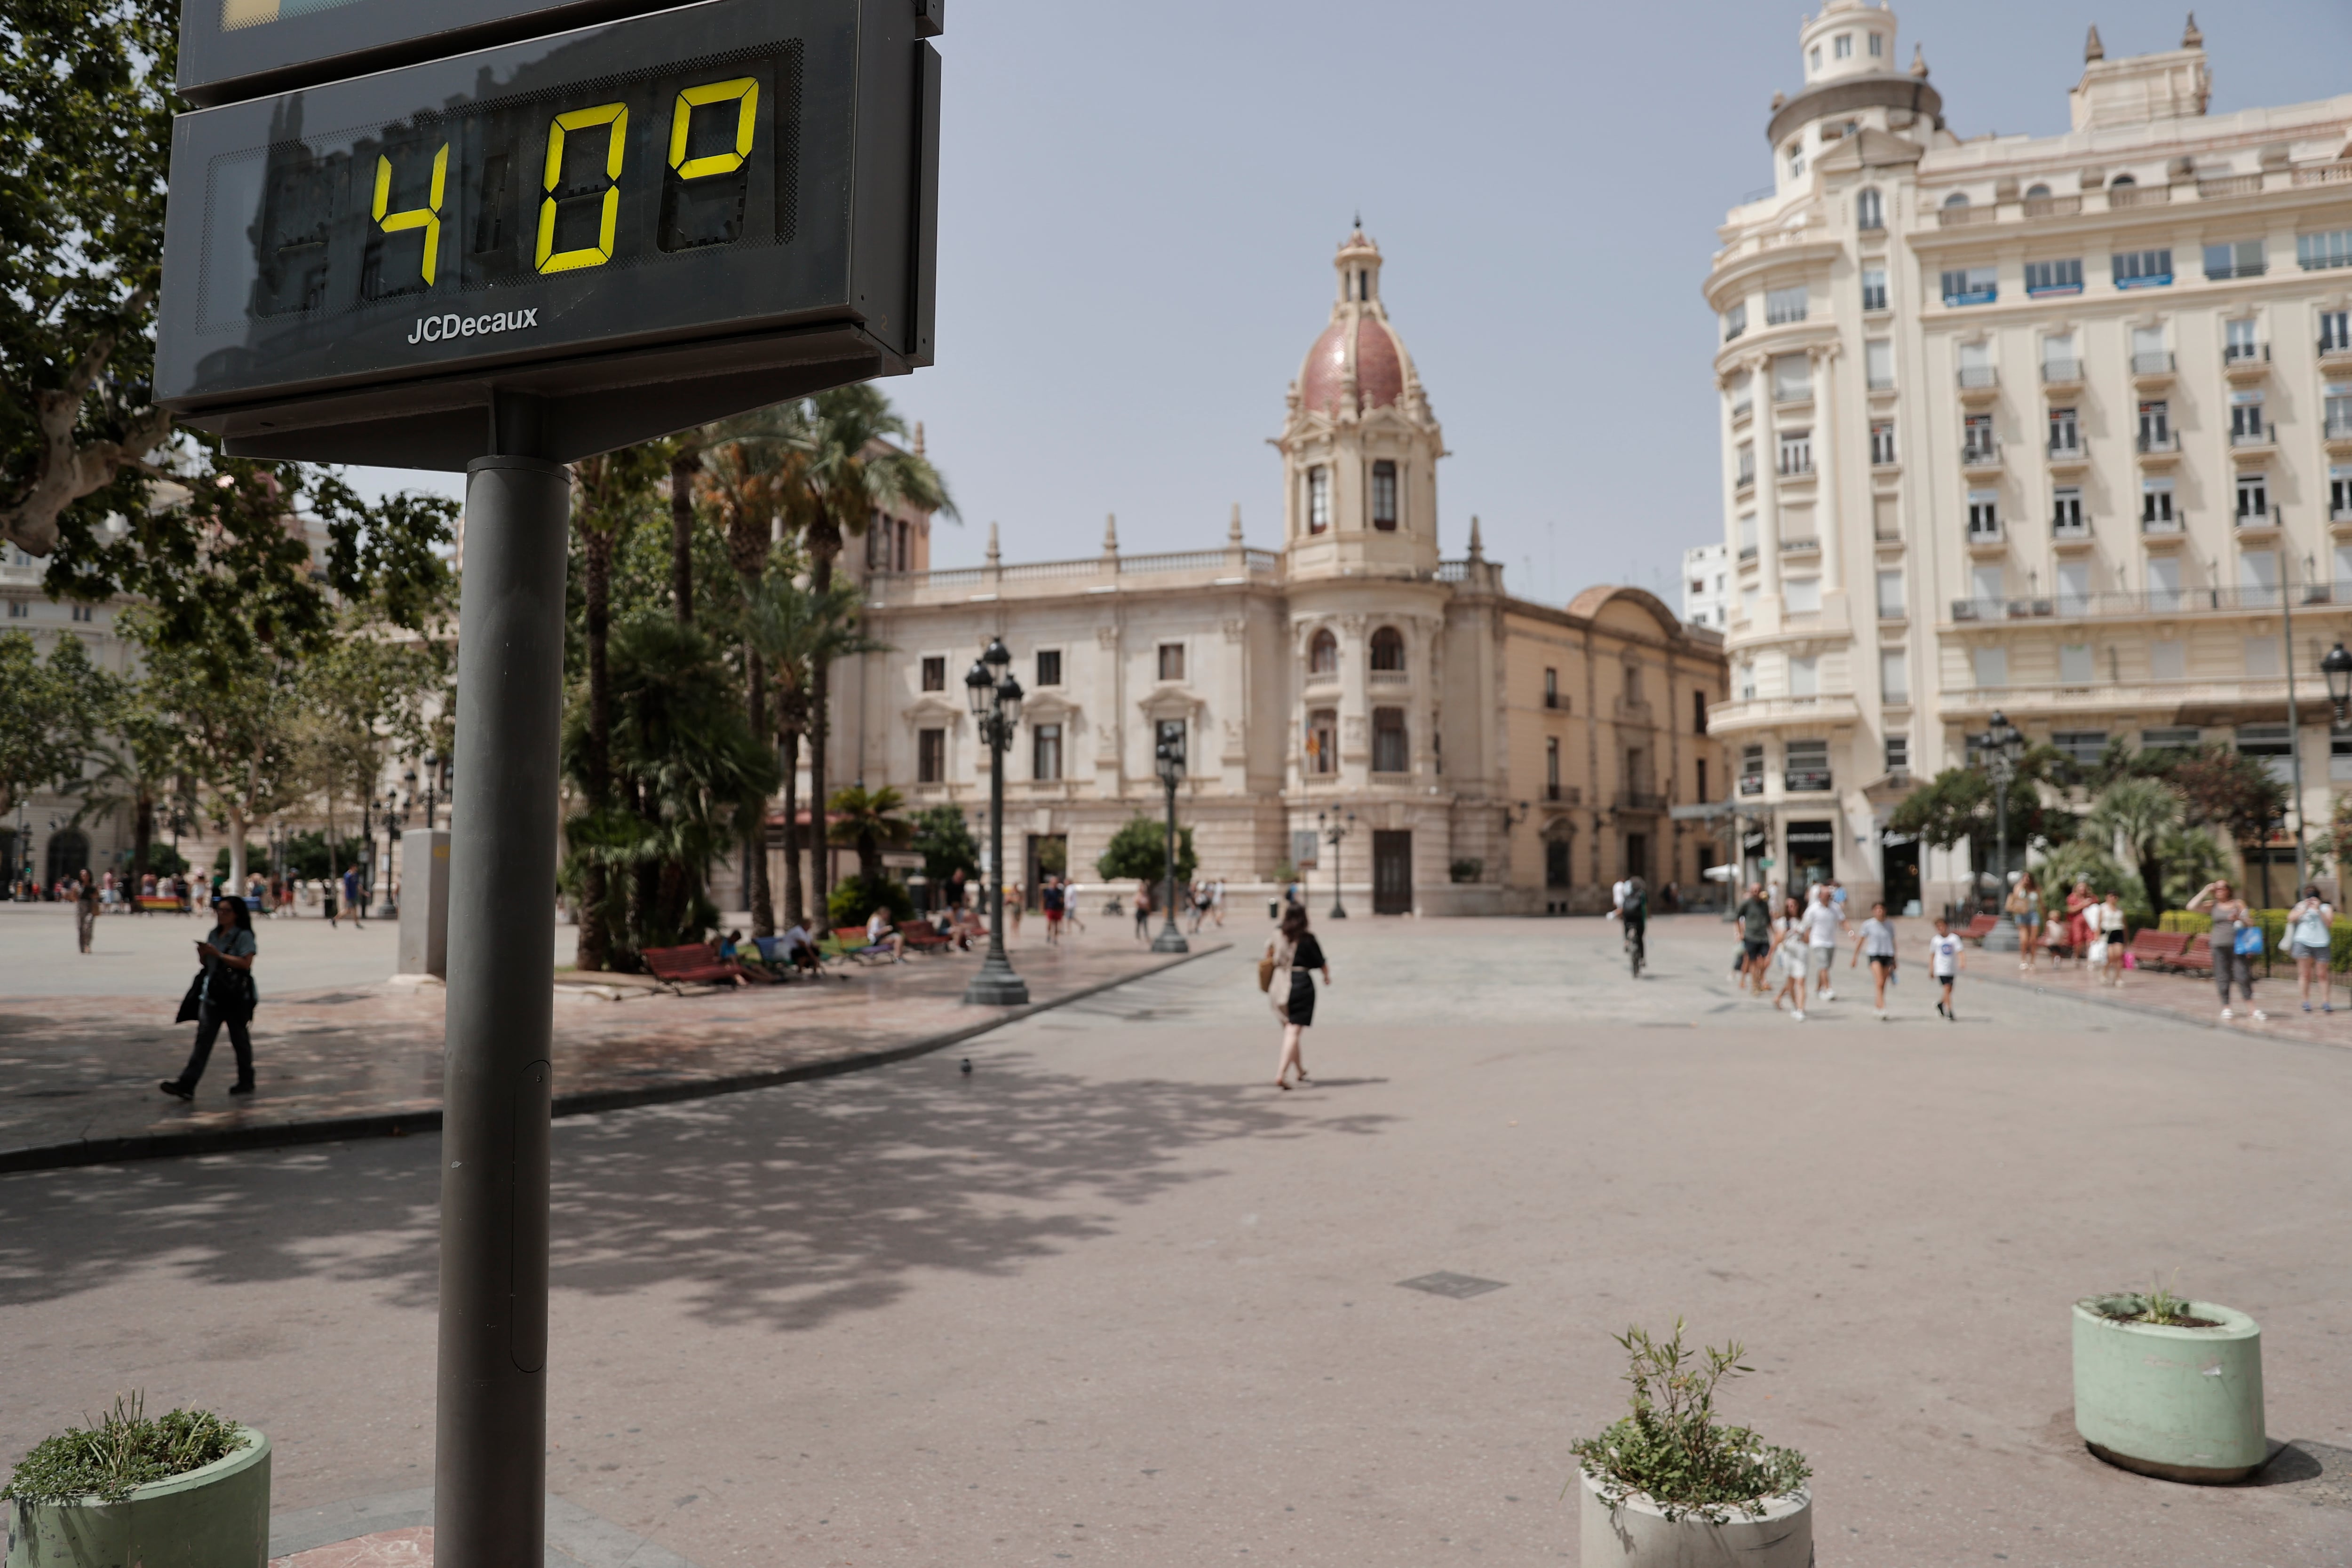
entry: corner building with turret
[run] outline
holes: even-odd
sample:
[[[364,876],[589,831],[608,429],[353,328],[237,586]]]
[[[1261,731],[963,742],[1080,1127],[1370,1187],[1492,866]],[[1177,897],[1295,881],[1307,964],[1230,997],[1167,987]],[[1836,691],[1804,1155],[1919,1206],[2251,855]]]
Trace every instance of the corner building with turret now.
[[[1609,883],[1629,871],[1690,888],[1716,852],[1704,826],[1674,821],[1671,807],[1721,797],[1728,783],[1706,714],[1726,693],[1721,642],[1641,590],[1598,587],[1559,607],[1512,598],[1470,518],[1462,556],[1441,558],[1438,476],[1444,432],[1382,298],[1381,250],[1360,229],[1338,247],[1333,309],[1290,388],[1276,445],[1283,463],[1280,549],[1252,548],[1237,505],[1225,528],[1177,551],[1132,552],[1111,520],[1099,554],[1074,560],[1008,562],[992,527],[985,565],[956,570],[886,570],[893,556],[870,550],[862,575],[869,631],[890,647],[840,668],[834,711],[838,777],[898,786],[915,809],[951,804],[984,831],[989,763],[963,695],[963,674],[992,636],[1003,639],[1027,697],[1005,775],[1007,873],[1033,890],[1048,869],[1098,884],[1095,862],[1122,822],[1165,809],[1154,753],[1163,732],[1181,737],[1188,761],[1177,813],[1194,832],[1202,874],[1246,888],[1315,856],[1307,878],[1315,910],[1328,908],[1335,851],[1318,831],[1335,821],[1349,830],[1335,853],[1351,913],[1562,914],[1606,907]]]
[[[1967,886],[1967,861],[1889,836],[1888,814],[1926,776],[1961,764],[1996,710],[2028,735],[2087,761],[2107,747],[2225,741],[2289,779],[2298,758],[2308,820],[2325,824],[2331,785],[2352,776],[2352,744],[2333,737],[2318,660],[2352,622],[2352,99],[2210,115],[2207,50],[2192,17],[2177,50],[2111,59],[2094,28],[2063,134],[1958,137],[1917,47],[1902,66],[1892,9],[1832,0],[1800,27],[1800,89],[1774,99],[1768,131],[1774,186],[1727,213],[1705,288],[1717,317],[1731,693],[1712,721],[1735,759],[1737,803],[1750,810],[1750,852],[1788,883],[1836,875],[1863,896],[1937,905]],[[2294,876],[2292,838],[2240,851],[2273,862],[2275,894]]]

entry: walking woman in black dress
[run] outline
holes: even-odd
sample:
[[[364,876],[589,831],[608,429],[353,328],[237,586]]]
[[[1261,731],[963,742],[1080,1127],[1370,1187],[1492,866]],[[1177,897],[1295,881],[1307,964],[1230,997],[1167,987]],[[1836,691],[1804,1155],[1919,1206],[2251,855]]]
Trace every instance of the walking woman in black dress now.
[[[1276,1087],[1287,1092],[1294,1086],[1286,1080],[1294,1070],[1300,1083],[1309,1081],[1302,1055],[1303,1031],[1312,1023],[1317,992],[1310,970],[1320,970],[1325,986],[1331,984],[1331,973],[1318,940],[1309,930],[1307,911],[1295,904],[1285,911],[1277,935],[1270,939],[1269,951],[1276,970],[1267,991],[1275,1010],[1284,1026],[1283,1045]]]

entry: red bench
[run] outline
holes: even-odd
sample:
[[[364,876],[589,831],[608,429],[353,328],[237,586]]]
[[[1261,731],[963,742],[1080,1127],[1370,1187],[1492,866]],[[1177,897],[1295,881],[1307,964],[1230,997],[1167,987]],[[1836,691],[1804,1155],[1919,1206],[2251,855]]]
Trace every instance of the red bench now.
[[[2190,945],[2190,936],[2186,933],[2166,932],[2152,927],[2143,929],[2135,935],[2127,950],[2137,967],[2175,968],[2181,967],[2184,954]]]
[[[2210,974],[2213,967],[2210,933],[2200,933],[2192,936],[2176,962],[2177,968]]]
[[[709,944],[700,943],[670,947],[646,949],[640,955],[653,977],[673,988],[687,985],[735,985],[750,983],[751,977],[740,964],[720,960]]]
[[[908,951],[950,951],[954,946],[952,938],[940,934],[927,922],[919,921],[899,929]]]
[[[1983,939],[1998,924],[1998,916],[1980,914],[1972,917],[1962,934],[1964,939],[1981,945]]]

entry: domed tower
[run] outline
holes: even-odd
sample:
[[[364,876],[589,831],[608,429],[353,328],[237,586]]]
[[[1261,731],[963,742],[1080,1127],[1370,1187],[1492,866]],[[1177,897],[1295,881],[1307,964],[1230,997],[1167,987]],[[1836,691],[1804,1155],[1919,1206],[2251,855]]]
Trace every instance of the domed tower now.
[[[1435,469],[1444,441],[1409,353],[1389,321],[1381,293],[1381,253],[1358,225],[1336,252],[1337,295],[1328,324],[1310,349],[1288,392],[1286,419],[1276,444],[1286,462],[1285,546],[1288,578],[1414,575],[1433,571],[1438,562]]]

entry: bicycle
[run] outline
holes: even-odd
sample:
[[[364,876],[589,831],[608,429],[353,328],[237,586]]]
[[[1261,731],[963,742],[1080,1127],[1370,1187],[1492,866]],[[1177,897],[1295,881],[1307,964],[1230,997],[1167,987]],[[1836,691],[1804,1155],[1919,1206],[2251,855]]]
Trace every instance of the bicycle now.
[[[1625,946],[1629,955],[1632,977],[1640,979],[1646,960],[1645,943],[1645,922],[1628,923],[1625,932]]]

